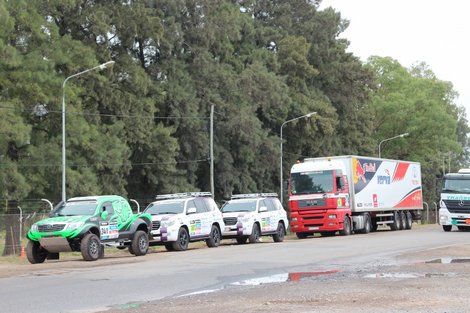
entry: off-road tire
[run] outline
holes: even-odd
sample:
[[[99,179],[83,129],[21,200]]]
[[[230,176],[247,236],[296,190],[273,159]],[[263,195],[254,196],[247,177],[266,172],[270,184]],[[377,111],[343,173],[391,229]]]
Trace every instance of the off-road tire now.
[[[252,233],[249,237],[249,242],[252,243],[259,243],[260,241],[261,233],[259,225],[256,222],[253,226]]]
[[[141,256],[147,254],[147,252],[149,248],[149,242],[148,235],[145,231],[139,230],[134,234],[131,244],[131,246],[135,256]]]
[[[26,255],[28,260],[31,264],[35,264],[42,263],[46,260],[48,253],[49,252],[41,247],[39,242],[37,241],[33,241],[29,240],[26,249]]]
[[[176,241],[172,243],[173,247],[174,250],[179,251],[183,251],[187,249],[189,244],[189,235],[187,230],[183,227],[182,226],[179,230],[178,234],[177,241]]]
[[[212,225],[210,236],[207,240],[206,238],[206,245],[210,248],[218,247],[220,243],[221,237],[220,231],[218,227],[216,225]]]
[[[96,235],[92,233],[88,233],[83,237],[81,241],[80,248],[82,256],[85,261],[95,261],[99,258],[100,254],[101,247],[101,243],[99,239]]]
[[[286,231],[285,230],[284,224],[281,222],[279,222],[277,229],[275,234],[273,234],[273,241],[276,242],[280,242],[284,241]]]

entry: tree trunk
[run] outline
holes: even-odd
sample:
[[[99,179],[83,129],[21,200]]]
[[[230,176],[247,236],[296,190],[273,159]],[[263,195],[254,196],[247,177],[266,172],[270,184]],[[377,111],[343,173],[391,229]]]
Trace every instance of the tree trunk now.
[[[19,255],[21,251],[20,234],[20,210],[18,209],[17,200],[8,200],[8,206],[4,221],[5,225],[5,245],[4,250],[2,256]]]

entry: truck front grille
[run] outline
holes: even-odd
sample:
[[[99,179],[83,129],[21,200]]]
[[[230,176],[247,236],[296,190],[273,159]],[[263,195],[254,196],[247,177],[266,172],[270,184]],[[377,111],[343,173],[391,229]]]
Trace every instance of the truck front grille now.
[[[298,206],[299,208],[316,207],[325,206],[326,204],[326,200],[324,199],[313,199],[309,200],[299,200],[298,202]]]
[[[63,230],[65,226],[65,224],[45,224],[41,225],[38,225],[38,231],[41,232],[54,232]]]
[[[237,223],[237,218],[235,217],[227,217],[223,218],[223,220],[225,224],[225,225],[229,226],[234,225]]]
[[[443,200],[447,208],[450,213],[470,213],[470,200]]]
[[[152,221],[152,230],[158,230],[160,227],[160,221]]]

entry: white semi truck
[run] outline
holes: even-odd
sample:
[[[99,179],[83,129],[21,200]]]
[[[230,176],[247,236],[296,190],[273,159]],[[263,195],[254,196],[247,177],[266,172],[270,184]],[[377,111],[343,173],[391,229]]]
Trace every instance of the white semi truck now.
[[[445,231],[447,232],[452,230],[452,226],[456,226],[460,230],[470,230],[470,169],[462,169],[455,173],[449,173],[444,176],[440,199],[439,218],[440,223]]]
[[[376,230],[379,225],[387,225],[393,230],[410,229],[414,219],[420,218],[423,206],[420,164],[413,162],[347,155],[343,156],[325,157],[305,159],[303,162],[293,165],[290,176],[289,193],[289,203],[291,222],[291,231],[295,232],[298,238],[304,238],[315,233],[319,233],[323,236],[330,236],[339,231],[341,235],[349,235],[354,231],[360,233],[365,233]]]

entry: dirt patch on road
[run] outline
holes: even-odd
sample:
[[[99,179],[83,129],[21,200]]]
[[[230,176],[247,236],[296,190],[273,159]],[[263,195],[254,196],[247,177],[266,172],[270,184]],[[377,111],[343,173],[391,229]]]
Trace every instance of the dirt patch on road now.
[[[242,284],[226,286],[220,290],[145,303],[134,303],[113,308],[109,312],[162,312],[171,313],[202,312],[206,313],[233,312],[326,312],[330,313],[349,312],[468,312],[470,304],[470,244],[407,253],[398,257],[390,264],[373,264],[364,269],[347,269],[339,271],[330,271],[317,275],[306,275],[298,280],[292,281],[292,275],[286,275],[286,282],[266,282],[253,286]]]

